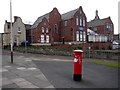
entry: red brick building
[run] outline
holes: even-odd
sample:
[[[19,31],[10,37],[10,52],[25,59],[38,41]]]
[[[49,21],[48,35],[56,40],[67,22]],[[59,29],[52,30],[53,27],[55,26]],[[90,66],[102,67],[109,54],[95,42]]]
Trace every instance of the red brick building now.
[[[96,9],[96,14],[94,19],[89,22],[87,22],[87,18],[81,6],[80,7],[74,10],[73,10],[61,15],[57,9],[58,8],[55,8],[50,12],[42,16],[38,17],[38,18],[33,25],[31,29],[32,29],[32,45],[43,45],[60,44],[78,44],[82,46],[84,50],[88,48],[89,46],[93,48],[94,49],[98,47],[101,49],[102,48],[107,48],[111,46],[112,46],[113,37],[114,31],[114,26],[112,21],[110,17],[102,19],[100,19],[98,15],[98,11]],[[89,35],[88,29],[93,31],[95,34],[96,35],[90,34]]]
[[[96,9],[96,15],[94,19],[87,23],[88,27],[88,29],[89,29],[95,32],[96,34],[97,32],[97,35],[93,35],[93,37],[91,37],[91,38],[95,39],[93,40],[94,41],[90,40],[90,37],[91,35],[88,35],[88,45],[94,49],[96,48],[103,49],[101,48],[107,49],[112,46],[114,31],[114,25],[110,17],[106,18],[100,19],[98,15],[98,11]]]
[[[71,43],[77,44],[86,43],[87,33],[87,21],[85,13],[84,14],[83,10],[81,6],[79,8],[71,11],[64,14],[62,14],[61,30],[61,38],[62,42],[68,43],[72,42]]]
[[[33,44],[38,45],[49,45],[60,42],[60,28],[61,16],[58,10],[56,9],[58,8],[54,8],[52,11],[38,18],[35,22],[32,27],[32,44],[35,45]]]
[[[87,39],[86,40],[87,36],[87,21],[85,13],[84,14],[83,10],[81,6],[77,9],[73,10],[61,15],[58,11],[57,8],[54,8],[51,12],[44,15],[38,18],[35,22],[32,27],[32,44],[34,45],[38,44],[36,45],[44,45],[48,44],[46,45],[55,44],[67,44],[71,43],[72,45],[72,43],[77,44],[85,44]]]

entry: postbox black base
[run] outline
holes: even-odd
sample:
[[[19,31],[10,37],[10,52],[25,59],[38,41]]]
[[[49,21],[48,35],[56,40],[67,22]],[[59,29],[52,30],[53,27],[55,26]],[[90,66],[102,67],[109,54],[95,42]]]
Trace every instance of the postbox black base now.
[[[82,75],[80,74],[74,74],[73,77],[74,80],[77,81],[81,81],[82,79]]]

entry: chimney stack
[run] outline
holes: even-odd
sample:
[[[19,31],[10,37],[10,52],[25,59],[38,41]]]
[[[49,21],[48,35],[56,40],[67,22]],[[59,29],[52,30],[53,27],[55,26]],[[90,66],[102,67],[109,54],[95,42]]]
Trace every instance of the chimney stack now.
[[[14,16],[14,22],[16,22],[16,21],[18,17],[19,16]]]

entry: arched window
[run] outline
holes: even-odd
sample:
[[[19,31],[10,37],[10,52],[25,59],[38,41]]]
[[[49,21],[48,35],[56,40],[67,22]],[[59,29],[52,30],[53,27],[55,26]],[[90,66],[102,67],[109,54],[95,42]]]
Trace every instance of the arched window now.
[[[85,19],[83,17],[83,26],[85,26]]]
[[[76,25],[79,25],[78,20],[78,16],[76,16]]]
[[[83,20],[80,16],[80,26],[83,26]]]
[[[42,27],[42,33],[44,33],[44,27]]]
[[[46,29],[46,33],[50,32],[49,31],[47,27]]]

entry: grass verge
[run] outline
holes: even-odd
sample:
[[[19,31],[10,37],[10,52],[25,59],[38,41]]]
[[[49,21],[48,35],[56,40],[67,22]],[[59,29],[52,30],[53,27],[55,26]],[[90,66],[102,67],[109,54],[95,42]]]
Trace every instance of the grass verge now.
[[[103,65],[115,68],[120,68],[120,63],[116,62],[103,61],[97,61],[91,60],[90,63],[101,65]]]

